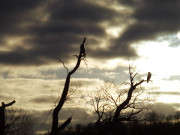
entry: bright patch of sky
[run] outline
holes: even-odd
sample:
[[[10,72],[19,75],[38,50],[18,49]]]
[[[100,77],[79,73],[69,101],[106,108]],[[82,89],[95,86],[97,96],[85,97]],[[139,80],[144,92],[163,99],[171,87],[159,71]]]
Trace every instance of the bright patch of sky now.
[[[140,57],[136,62],[135,62],[138,67],[139,68],[141,73],[146,73],[150,71],[152,74],[152,85],[157,86],[158,86],[159,95],[157,96],[157,100],[158,102],[171,103],[179,103],[179,94],[174,94],[180,92],[180,82],[178,77],[180,74],[180,66],[179,62],[180,54],[180,47],[178,46],[174,47],[169,45],[172,43],[167,40],[163,41],[154,41],[142,42],[132,46],[139,50],[137,51]],[[174,77],[175,78],[171,79],[173,75]],[[180,41],[175,41],[178,42]]]
[[[157,42],[151,41],[149,42],[142,42],[140,47],[138,48],[137,49],[140,56],[140,58],[138,61],[138,65],[143,72],[151,71],[154,75],[158,76],[159,79],[166,79],[173,75],[180,75],[180,64],[178,64],[178,61],[180,57],[180,47],[169,47],[169,45],[168,41]]]

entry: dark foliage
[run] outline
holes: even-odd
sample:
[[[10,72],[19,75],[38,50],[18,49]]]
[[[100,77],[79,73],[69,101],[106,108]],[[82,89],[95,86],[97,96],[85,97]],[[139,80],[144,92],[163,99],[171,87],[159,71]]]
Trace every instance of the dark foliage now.
[[[63,131],[61,135],[172,135],[170,134],[175,135],[180,133],[180,125],[179,118],[177,121],[177,114],[179,113],[176,113],[172,115],[165,116],[161,114],[153,112],[151,112],[144,115],[145,116],[147,120],[145,121],[138,121],[121,122],[118,124],[113,128],[111,128],[112,124],[111,126],[112,123],[108,122],[106,122],[98,126],[97,126],[93,123],[91,123],[87,125],[81,125],[79,124],[74,127],[70,127]],[[156,120],[154,120],[152,121],[151,117],[155,118],[153,117],[156,116]],[[167,118],[171,117],[171,119],[169,119]],[[110,133],[109,131],[110,128]]]
[[[171,135],[169,134],[175,135],[179,133],[180,133],[180,122],[173,123],[169,122],[162,122],[150,124],[138,122],[131,122],[127,123],[121,123],[118,125],[115,126],[117,127],[112,129],[114,130],[107,134],[110,135]],[[106,132],[108,129],[110,125],[106,125],[96,128],[92,123],[85,126],[81,125],[77,125],[74,129],[71,128],[64,131],[63,131],[61,135],[104,135],[108,132]]]

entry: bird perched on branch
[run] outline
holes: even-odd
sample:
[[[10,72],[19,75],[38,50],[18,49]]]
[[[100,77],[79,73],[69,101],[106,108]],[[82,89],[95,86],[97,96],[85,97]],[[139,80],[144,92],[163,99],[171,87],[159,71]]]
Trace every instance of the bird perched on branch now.
[[[80,47],[80,51],[84,58],[85,56],[86,58],[85,45],[86,38],[84,38],[83,42]]]
[[[147,79],[147,84],[150,80],[152,75],[151,72],[148,72]]]

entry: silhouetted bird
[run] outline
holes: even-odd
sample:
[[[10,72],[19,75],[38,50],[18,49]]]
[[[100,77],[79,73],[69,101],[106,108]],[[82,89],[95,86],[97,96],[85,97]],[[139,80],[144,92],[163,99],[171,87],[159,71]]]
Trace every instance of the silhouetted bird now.
[[[151,72],[148,72],[147,79],[147,84],[150,80],[152,75]]]
[[[84,38],[83,42],[80,47],[80,51],[83,57],[86,57],[85,46],[85,44],[86,38]]]

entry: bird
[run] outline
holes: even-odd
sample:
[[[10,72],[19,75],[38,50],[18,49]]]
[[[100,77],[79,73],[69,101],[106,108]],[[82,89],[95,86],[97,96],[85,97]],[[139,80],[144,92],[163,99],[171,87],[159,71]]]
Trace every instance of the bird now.
[[[152,75],[151,72],[148,72],[147,79],[147,84],[150,80]]]

